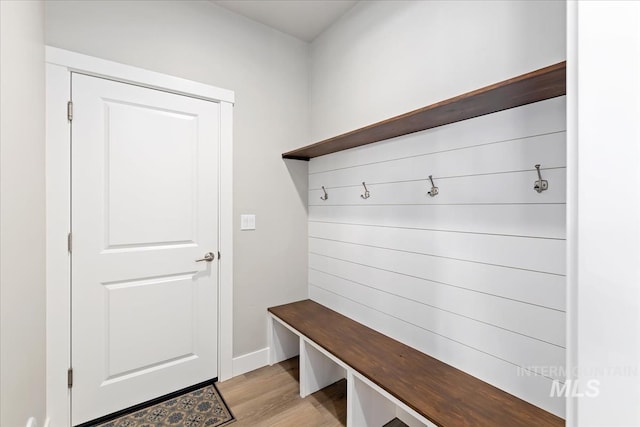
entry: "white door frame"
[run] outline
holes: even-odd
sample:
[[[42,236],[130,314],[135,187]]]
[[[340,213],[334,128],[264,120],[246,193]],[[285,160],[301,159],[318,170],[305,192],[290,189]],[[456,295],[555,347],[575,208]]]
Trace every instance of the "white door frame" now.
[[[187,80],[47,46],[46,51],[46,284],[47,361],[46,393],[48,426],[70,426],[70,394],[67,384],[67,371],[71,366],[71,343],[70,260],[67,245],[67,236],[70,230],[71,204],[70,124],[67,118],[67,103],[70,99],[71,87],[71,71],[220,103],[219,208],[219,235],[221,256],[219,262],[219,284],[218,379],[223,381],[232,377],[232,323],[233,272],[232,144],[232,119],[234,92]]]

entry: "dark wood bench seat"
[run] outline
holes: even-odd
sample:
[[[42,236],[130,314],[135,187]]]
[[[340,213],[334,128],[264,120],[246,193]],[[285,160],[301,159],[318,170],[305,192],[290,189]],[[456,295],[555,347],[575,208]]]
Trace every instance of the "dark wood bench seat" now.
[[[559,427],[565,424],[564,420],[481,380],[395,340],[310,300],[304,300],[267,309],[270,313],[315,343],[434,424],[440,426],[499,426],[503,427],[530,426],[542,427],[547,426]]]

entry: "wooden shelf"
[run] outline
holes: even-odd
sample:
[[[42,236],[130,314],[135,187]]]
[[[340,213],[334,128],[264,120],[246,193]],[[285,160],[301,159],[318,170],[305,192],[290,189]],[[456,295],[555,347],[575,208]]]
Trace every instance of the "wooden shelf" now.
[[[433,104],[347,133],[334,137],[282,154],[285,159],[309,160],[312,158],[372,143],[492,113],[559,96],[566,95],[566,60],[547,67]]]

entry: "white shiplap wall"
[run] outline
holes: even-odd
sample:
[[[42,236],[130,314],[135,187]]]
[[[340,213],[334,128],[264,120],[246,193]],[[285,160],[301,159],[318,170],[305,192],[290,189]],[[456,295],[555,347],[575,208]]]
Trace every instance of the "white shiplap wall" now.
[[[564,416],[564,398],[549,397],[553,379],[563,381],[561,369],[565,364],[565,270],[566,144],[565,97],[560,97],[317,158],[309,164],[309,294],[312,299],[555,414]],[[537,177],[534,164],[541,164],[543,178],[549,181],[549,190],[539,194],[532,189]],[[428,176],[432,174],[440,195],[430,198]],[[364,180],[371,195],[367,200],[361,198]],[[322,185],[330,197],[322,202]]]

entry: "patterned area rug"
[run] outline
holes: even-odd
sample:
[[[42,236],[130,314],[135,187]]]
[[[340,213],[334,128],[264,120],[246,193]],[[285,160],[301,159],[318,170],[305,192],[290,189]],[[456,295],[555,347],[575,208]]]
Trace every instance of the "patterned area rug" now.
[[[96,427],[217,427],[227,425],[235,420],[232,414],[214,384],[210,384],[201,388],[134,412],[100,424],[96,424]]]

